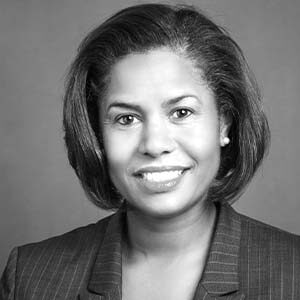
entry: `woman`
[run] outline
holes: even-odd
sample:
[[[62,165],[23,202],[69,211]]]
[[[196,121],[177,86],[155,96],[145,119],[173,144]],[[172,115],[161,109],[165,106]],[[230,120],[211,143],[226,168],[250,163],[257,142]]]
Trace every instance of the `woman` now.
[[[233,202],[243,191],[262,161],[268,147],[269,137],[268,125],[262,109],[258,90],[241,50],[226,32],[193,7],[155,4],[145,4],[127,8],[114,15],[88,35],[81,45],[69,72],[64,103],[64,127],[69,159],[86,192],[96,205],[105,209],[118,209],[117,213],[99,222],[44,241],[15,248],[11,254],[1,282],[1,295],[3,299],[202,299],[300,299],[300,241],[298,237],[238,214],[226,203]]]

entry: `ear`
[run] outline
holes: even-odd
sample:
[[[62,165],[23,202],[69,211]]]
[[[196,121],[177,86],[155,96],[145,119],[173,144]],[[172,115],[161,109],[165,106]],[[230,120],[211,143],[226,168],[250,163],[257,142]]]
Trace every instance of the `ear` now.
[[[230,143],[230,140],[228,136],[232,122],[232,116],[227,113],[228,114],[221,113],[220,116],[219,120],[220,135],[219,133],[220,141],[220,146],[223,147]]]

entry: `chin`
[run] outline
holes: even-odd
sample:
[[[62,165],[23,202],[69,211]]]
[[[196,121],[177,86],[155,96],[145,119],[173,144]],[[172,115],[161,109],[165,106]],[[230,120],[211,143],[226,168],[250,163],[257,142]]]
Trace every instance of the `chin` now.
[[[174,195],[174,193],[161,193],[163,194],[152,195],[147,197],[143,196],[143,201],[128,201],[128,207],[138,213],[149,217],[162,219],[166,219],[183,215],[194,208],[200,205],[202,201],[200,196],[197,200],[191,201],[191,198],[186,198],[186,195]]]

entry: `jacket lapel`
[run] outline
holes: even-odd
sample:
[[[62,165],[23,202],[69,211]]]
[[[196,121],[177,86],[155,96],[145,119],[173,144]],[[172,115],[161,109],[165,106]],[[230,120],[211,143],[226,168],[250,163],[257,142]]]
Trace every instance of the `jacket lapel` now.
[[[241,231],[241,221],[239,215],[228,205],[222,205],[218,208],[219,214],[215,228],[215,232],[212,241],[210,250],[204,272],[195,293],[194,300],[240,300],[245,299],[245,296],[239,292],[239,276],[238,271]],[[111,217],[102,243],[96,257],[89,282],[87,291],[82,291],[79,296],[79,300],[121,300],[122,282],[122,233],[125,221],[125,215],[121,210]]]
[[[91,274],[87,291],[82,291],[79,296],[79,300],[102,300],[106,299],[113,300],[121,300],[122,280],[122,251],[121,247],[122,243],[122,231],[124,219],[122,211],[119,212],[112,216],[110,220],[102,243],[96,257]]]
[[[197,289],[194,300],[203,299],[244,299],[244,295],[238,292],[239,288],[239,275],[238,270],[240,245],[241,231],[241,221],[239,215],[228,205],[223,205],[218,208],[219,213],[211,246],[206,265],[200,282]]]

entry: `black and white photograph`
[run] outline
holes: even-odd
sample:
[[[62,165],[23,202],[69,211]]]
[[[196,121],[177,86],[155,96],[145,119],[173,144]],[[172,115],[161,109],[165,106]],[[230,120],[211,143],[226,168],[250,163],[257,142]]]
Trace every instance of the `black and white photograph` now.
[[[0,196],[0,300],[154,300],[300,300],[300,158],[300,0],[187,0],[183,1],[81,0],[3,0],[0,4]]]

